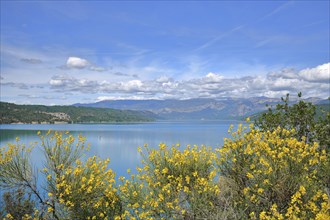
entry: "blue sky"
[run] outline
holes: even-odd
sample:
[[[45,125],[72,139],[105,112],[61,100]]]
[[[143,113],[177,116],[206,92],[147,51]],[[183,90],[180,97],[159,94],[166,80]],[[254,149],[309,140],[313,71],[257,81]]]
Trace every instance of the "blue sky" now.
[[[31,104],[70,104],[78,102],[93,102],[106,99],[180,99],[197,98],[252,97],[259,96],[280,97],[288,93],[303,92],[304,96],[325,98],[329,96],[330,75],[329,70],[329,1],[184,1],[180,2],[168,1],[124,1],[47,1],[1,1],[1,101]]]

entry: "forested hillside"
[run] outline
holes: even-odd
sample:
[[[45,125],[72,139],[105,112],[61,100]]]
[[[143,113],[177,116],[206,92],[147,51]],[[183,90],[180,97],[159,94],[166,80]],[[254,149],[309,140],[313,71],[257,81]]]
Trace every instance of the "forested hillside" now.
[[[113,109],[106,109],[85,107],[65,106],[54,106],[32,105],[18,105],[4,102],[0,102],[0,124],[19,123],[98,123],[121,122],[141,122],[150,121],[154,120],[154,116],[152,113],[145,111],[117,110]]]

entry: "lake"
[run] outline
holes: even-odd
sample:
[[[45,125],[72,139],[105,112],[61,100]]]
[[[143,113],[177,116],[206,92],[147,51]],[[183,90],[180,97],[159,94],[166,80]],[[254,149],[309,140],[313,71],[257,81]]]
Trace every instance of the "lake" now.
[[[169,122],[164,122],[141,123],[133,124],[65,124],[29,125],[25,124],[21,125],[0,125],[0,147],[4,146],[8,143],[15,143],[15,138],[20,136],[20,143],[27,145],[38,140],[37,131],[48,131],[49,129],[61,131],[68,131],[75,136],[81,134],[86,137],[91,146],[87,156],[91,156],[95,155],[105,159],[110,157],[110,166],[116,173],[117,178],[119,175],[127,176],[126,171],[129,167],[134,172],[135,168],[140,164],[141,157],[137,150],[138,146],[142,146],[147,143],[150,148],[157,148],[160,143],[165,143],[169,146],[179,143],[183,149],[187,144],[194,145],[203,145],[210,146],[214,148],[223,146],[223,138],[229,137],[228,130],[230,124],[237,125],[239,121],[215,121]],[[32,160],[36,167],[40,167],[43,162],[43,158],[41,150],[37,146],[34,150],[32,156]]]

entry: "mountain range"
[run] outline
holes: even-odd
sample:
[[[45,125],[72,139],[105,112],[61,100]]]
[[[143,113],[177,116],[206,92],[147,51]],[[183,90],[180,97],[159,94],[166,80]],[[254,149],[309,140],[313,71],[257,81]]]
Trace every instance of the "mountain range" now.
[[[211,99],[199,99],[177,100],[106,100],[94,103],[84,104],[78,103],[73,105],[76,106],[106,108],[110,108],[124,110],[148,111],[154,114],[158,120],[239,120],[243,118],[265,110],[267,109],[266,105],[270,106],[274,106],[281,101],[278,99],[263,97],[256,97],[247,99],[239,98]],[[310,98],[304,100],[316,104],[327,103],[327,100],[323,100],[318,98]],[[293,103],[296,101],[290,101]]]

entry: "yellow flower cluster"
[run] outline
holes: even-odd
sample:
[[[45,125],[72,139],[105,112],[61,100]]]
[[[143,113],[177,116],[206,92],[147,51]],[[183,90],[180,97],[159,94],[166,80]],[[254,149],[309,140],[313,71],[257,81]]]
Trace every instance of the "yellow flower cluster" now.
[[[108,168],[109,159],[105,160],[101,160],[95,157],[88,158],[85,164],[78,159],[74,167],[69,167],[65,169],[62,176],[56,179],[56,198],[58,198],[60,204],[64,205],[69,211],[73,211],[76,215],[79,213],[84,213],[83,217],[88,217],[93,218],[94,215],[98,218],[107,219],[113,215],[113,211],[119,199],[117,195],[117,190],[115,186],[115,175],[112,170]]]
[[[1,147],[0,150],[0,165],[5,164],[11,161],[14,156],[18,153],[19,148],[14,144],[7,144],[9,145],[5,147]]]
[[[8,143],[7,146],[0,147],[0,165],[6,164],[7,163],[13,160],[16,156],[20,156],[25,153],[30,153],[34,147],[32,144],[30,147],[26,147],[24,144],[20,144],[20,140],[19,137],[16,137],[16,144]]]
[[[9,187],[18,188],[27,182],[32,180],[33,171],[30,162],[29,157],[32,149],[34,147],[31,143],[31,147],[27,147],[23,144],[21,144],[19,139],[17,136],[16,140],[16,144],[9,143],[5,146],[0,148],[0,188],[4,187],[5,188]]]
[[[126,212],[121,217],[131,219],[160,219],[183,218],[195,215],[203,218],[202,214],[214,208],[213,202],[216,202],[216,195],[220,193],[215,180],[216,174],[215,159],[215,155],[211,148],[194,146],[188,146],[181,151],[179,145],[169,147],[162,143],[158,149],[151,149],[144,147],[147,154],[143,154],[142,149],[139,150],[144,158],[143,163],[143,167],[137,169],[138,175],[132,175],[130,179],[121,178],[122,184],[120,187],[120,193],[126,205]]]
[[[63,208],[72,216],[77,217],[95,219],[107,219],[113,217],[119,198],[117,194],[117,189],[115,185],[115,174],[108,166],[110,159],[102,160],[95,156],[88,158],[86,162],[82,162],[80,158],[85,147],[85,138],[79,134],[77,140],[67,132],[54,132],[48,131],[45,137],[40,135],[47,157],[48,166],[41,171],[46,175],[51,192],[47,193],[51,201],[56,201]],[[54,206],[48,206],[49,212],[53,212]]]
[[[232,133],[232,139],[226,139],[223,148],[218,149],[218,158],[217,163],[219,167],[220,174],[225,176],[234,180],[238,187],[238,192],[241,196],[237,197],[236,200],[238,207],[245,210],[250,218],[263,219],[275,219],[316,218],[320,213],[329,216],[329,199],[324,189],[319,185],[317,176],[319,165],[325,163],[328,156],[325,150],[321,150],[317,143],[307,144],[304,140],[299,141],[293,137],[294,130],[289,131],[279,127],[272,132],[262,132],[254,128],[251,124],[249,130],[245,127],[239,126],[238,130]],[[317,196],[317,199],[311,199],[320,192],[324,192],[323,197]]]

